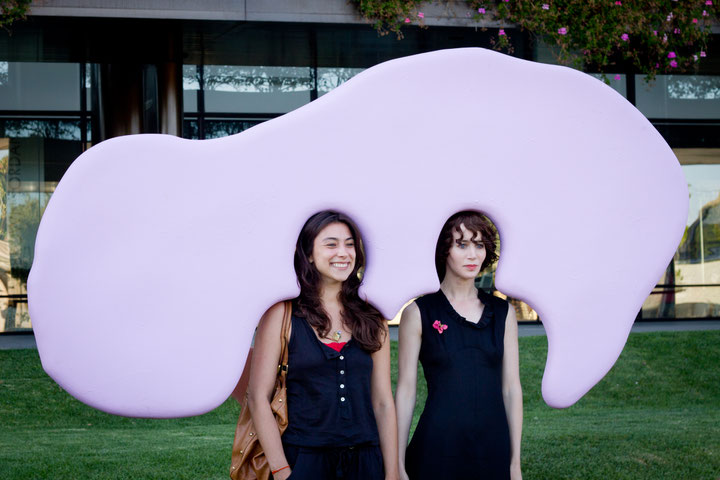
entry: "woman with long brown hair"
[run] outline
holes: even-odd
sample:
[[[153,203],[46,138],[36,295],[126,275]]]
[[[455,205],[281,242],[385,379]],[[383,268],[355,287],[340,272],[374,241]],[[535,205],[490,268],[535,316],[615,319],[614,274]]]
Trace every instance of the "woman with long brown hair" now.
[[[396,395],[398,426],[400,475],[402,479],[427,480],[464,478],[502,480],[521,480],[520,452],[523,411],[518,356],[518,328],[514,309],[504,300],[486,293],[474,285],[480,272],[496,260],[496,231],[487,218],[478,212],[462,211],[450,217],[441,230],[435,253],[436,269],[441,282],[439,291],[418,298],[403,311],[399,331],[399,374]],[[406,447],[416,399],[418,360],[422,363],[428,390],[426,403],[410,444]]]
[[[301,294],[292,302],[292,310],[287,381],[288,427],[281,438],[269,404],[277,373],[283,312],[282,302],[271,307],[261,319],[257,333],[250,374],[248,401],[254,425],[275,479],[287,479],[292,473],[292,479],[394,479],[398,476],[396,419],[390,379],[390,350],[387,323],[379,311],[360,297],[358,292],[365,256],[358,228],[350,218],[338,212],[322,211],[308,218],[299,235],[293,260]]]

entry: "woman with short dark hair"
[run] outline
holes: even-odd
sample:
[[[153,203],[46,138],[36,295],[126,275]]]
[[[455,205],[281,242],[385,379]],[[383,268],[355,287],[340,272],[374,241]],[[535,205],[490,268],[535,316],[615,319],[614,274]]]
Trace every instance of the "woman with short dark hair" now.
[[[403,311],[399,331],[399,373],[396,397],[398,425],[400,477],[411,480],[460,479],[521,479],[520,450],[522,423],[522,392],[519,375],[518,346],[518,329],[514,309],[504,300],[486,293],[474,285],[479,273],[496,260],[496,231],[488,219],[478,212],[462,211],[450,217],[441,230],[435,252],[437,274],[441,282],[440,291],[418,298]],[[415,405],[418,361],[422,364],[428,390],[426,403],[411,442],[406,448]]]

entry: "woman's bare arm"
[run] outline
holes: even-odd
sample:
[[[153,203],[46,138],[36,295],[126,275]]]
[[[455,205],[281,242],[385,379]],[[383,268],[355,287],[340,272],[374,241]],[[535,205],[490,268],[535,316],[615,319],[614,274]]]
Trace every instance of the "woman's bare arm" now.
[[[504,404],[509,426],[511,446],[511,480],[522,480],[520,455],[523,419],[523,397],[519,371],[518,325],[514,309],[510,304],[507,316],[504,340],[504,348],[502,382],[502,389]]]
[[[283,301],[272,306],[262,317],[258,326],[252,358],[248,391],[248,406],[260,441],[272,471],[276,470],[288,465],[284,452],[279,431],[270,406],[276,379],[281,350],[281,337],[284,308]],[[274,479],[285,479],[291,474],[290,468],[286,468],[275,475]]]
[[[387,324],[385,324],[384,340],[381,349],[372,354],[373,364],[371,383],[371,393],[373,409],[377,424],[385,472],[385,478],[394,480],[398,479],[397,448],[397,425],[395,407],[393,401],[391,381],[390,339]]]
[[[422,330],[420,312],[417,306],[413,301],[403,312],[399,328],[399,370],[395,401],[397,413],[398,437],[399,472],[402,479],[408,479],[405,467],[405,454],[408,443],[409,432],[416,402],[417,376],[418,361],[421,342]]]

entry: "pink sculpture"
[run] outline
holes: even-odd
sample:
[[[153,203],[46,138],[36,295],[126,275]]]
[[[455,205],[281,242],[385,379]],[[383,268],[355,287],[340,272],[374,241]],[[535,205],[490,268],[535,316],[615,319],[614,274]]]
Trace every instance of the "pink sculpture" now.
[[[296,235],[308,215],[328,207],[350,213],[364,232],[368,257],[364,294],[390,318],[408,298],[439,288],[432,259],[437,235],[446,217],[465,208],[489,212],[499,229],[503,246],[495,283],[502,293],[525,300],[539,313],[547,331],[549,350],[543,385],[544,398],[553,408],[571,406],[605,375],[619,356],[638,310],[671,259],[683,233],[688,207],[687,187],[678,162],[660,135],[631,104],[599,80],[567,68],[528,62],[483,49],[457,49],[402,58],[373,67],[313,103],[237,135],[216,140],[192,141],[157,134],[116,138],[97,145],[78,158],[61,181],[46,210],[37,237],[35,258],[28,286],[30,309],[43,366],[50,376],[76,398],[98,409],[125,416],[172,417],[200,414],[215,408],[229,396],[241,374],[257,320],[272,303],[298,294],[292,263]]]

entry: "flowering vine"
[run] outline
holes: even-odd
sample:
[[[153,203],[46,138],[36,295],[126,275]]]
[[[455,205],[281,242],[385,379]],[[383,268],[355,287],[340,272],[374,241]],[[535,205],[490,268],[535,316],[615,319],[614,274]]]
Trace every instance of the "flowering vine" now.
[[[0,27],[7,29],[14,21],[25,18],[27,12],[31,2],[31,0],[0,0]]]
[[[513,24],[548,43],[560,62],[603,72],[623,70],[631,68],[646,75],[647,80],[660,73],[687,72],[696,70],[702,58],[708,57],[707,47],[711,32],[711,24],[719,21],[716,0],[466,0],[467,14],[478,21],[498,20],[503,23]],[[402,27],[408,24],[424,25],[421,5],[428,3],[417,0],[352,0],[364,17],[370,19],[380,34],[394,33],[402,39]],[[494,49],[507,51],[513,50],[508,30],[500,29],[490,40]]]
[[[372,22],[375,29],[382,35],[390,33],[395,33],[399,40],[403,38],[401,27],[405,24],[409,24],[414,23],[424,27],[423,19],[425,15],[419,9],[421,2],[416,0],[351,0],[355,5],[361,15]]]

